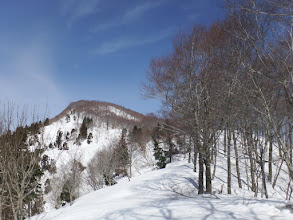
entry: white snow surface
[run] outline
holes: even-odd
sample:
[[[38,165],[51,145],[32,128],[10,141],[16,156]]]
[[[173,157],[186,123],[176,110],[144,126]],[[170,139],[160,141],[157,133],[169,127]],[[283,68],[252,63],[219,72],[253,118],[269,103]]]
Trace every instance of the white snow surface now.
[[[79,133],[79,128],[82,123],[83,115],[80,115],[75,122],[72,118],[70,122],[66,122],[65,118],[60,119],[59,121],[55,122],[48,126],[44,127],[44,142],[48,145],[55,142],[58,131],[63,131],[63,138],[62,143],[67,142],[70,150],[58,150],[58,148],[50,149],[46,150],[45,154],[47,154],[50,158],[55,159],[57,167],[58,168],[69,160],[72,156],[77,155],[81,156],[82,163],[86,165],[89,161],[95,154],[99,149],[100,151],[103,147],[107,147],[111,142],[118,141],[121,135],[121,129],[116,128],[116,129],[110,128],[112,129],[107,130],[105,124],[101,123],[98,127],[95,125],[88,129],[88,133],[93,133],[93,140],[89,145],[86,140],[81,141],[81,145],[79,146],[75,144],[76,138]],[[75,134],[70,136],[69,142],[64,139],[64,135],[68,132],[70,133],[73,128],[77,131]],[[70,117],[73,118],[73,116]]]
[[[155,162],[153,157],[152,144],[148,143],[144,155],[139,151],[135,151],[133,157],[133,177],[129,182],[127,178],[117,178],[118,184],[92,192],[84,181],[80,193],[81,197],[74,201],[72,206],[67,205],[57,210],[50,202],[50,193],[45,196],[45,213],[29,218],[33,220],[90,220],[105,219],[109,220],[116,219],[199,219],[293,219],[293,213],[284,205],[292,203],[285,201],[288,182],[288,176],[284,164],[274,190],[268,182],[269,199],[255,198],[253,192],[249,190],[250,179],[246,179],[247,165],[244,159],[239,161],[240,170],[243,188],[239,189],[236,176],[232,174],[232,195],[227,195],[227,169],[226,156],[221,146],[219,149],[215,177],[212,183],[214,195],[197,195],[198,173],[193,172],[193,165],[188,163],[183,154],[174,160],[180,160],[167,165],[167,168],[160,170],[153,170]],[[57,173],[53,175],[46,173],[44,180],[60,175],[68,161],[77,155],[85,166],[92,159],[96,152],[108,146],[121,138],[122,128],[108,127],[104,121],[100,121],[94,118],[94,125],[88,130],[95,136],[89,145],[84,139],[79,146],[74,143],[79,132],[79,128],[85,115],[75,115],[76,121],[74,115],[70,115],[70,122],[64,117],[48,126],[44,127],[43,140],[47,146],[56,141],[56,135],[60,129],[64,135],[74,129],[78,131],[67,140],[69,150],[48,149],[44,153],[56,161]],[[232,151],[232,173],[236,175],[234,155]],[[273,166],[273,177],[277,172],[279,163],[275,162]],[[257,197],[261,197],[261,178],[258,178],[259,193]],[[239,149],[239,154],[244,157]],[[129,117],[121,113],[123,117]]]
[[[107,220],[122,219],[132,220],[157,219],[243,219],[293,219],[293,214],[284,206],[289,203],[281,199],[266,199],[256,198],[248,194],[234,195],[226,195],[220,194],[210,195],[206,194],[202,195],[197,195],[197,173],[193,172],[192,165],[187,163],[186,160],[167,164],[167,168],[153,171],[149,170],[140,176],[133,177],[130,181],[126,178],[120,180],[116,185],[98,190],[85,195],[74,201],[72,206],[67,205],[57,210],[52,210],[29,219],[34,220],[94,220],[103,219]],[[213,183],[217,186],[217,180]]]
[[[130,114],[129,114],[122,110],[116,108],[112,106],[100,106],[99,109],[113,113],[118,116],[122,118],[128,119],[131,120],[138,121],[141,120],[137,118]]]

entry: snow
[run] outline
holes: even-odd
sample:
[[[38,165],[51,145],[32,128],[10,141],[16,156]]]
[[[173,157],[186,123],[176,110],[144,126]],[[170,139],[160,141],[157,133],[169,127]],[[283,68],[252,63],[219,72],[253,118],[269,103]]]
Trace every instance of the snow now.
[[[153,156],[152,143],[148,143],[144,152],[137,151],[133,152],[133,177],[130,182],[125,178],[117,178],[118,184],[92,192],[85,180],[80,192],[82,196],[74,202],[72,206],[67,205],[57,210],[53,208],[54,204],[50,202],[50,193],[44,197],[46,202],[45,207],[46,212],[29,219],[36,220],[73,220],[81,219],[85,220],[104,219],[198,219],[293,219],[293,214],[285,206],[292,203],[285,201],[288,182],[287,168],[283,165],[276,187],[273,189],[270,183],[267,184],[270,199],[255,198],[254,193],[249,189],[250,181],[246,174],[247,164],[244,153],[239,147],[239,165],[243,188],[239,189],[236,174],[234,151],[231,152],[232,174],[232,195],[227,195],[227,167],[226,154],[220,145],[218,153],[215,177],[212,182],[214,195],[197,195],[198,173],[193,173],[193,165],[188,163],[184,155],[174,158],[179,161],[167,165],[165,169],[153,171],[155,162]],[[122,128],[114,128],[101,121],[93,117],[94,125],[87,130],[93,134],[92,143],[88,144],[86,140],[82,141],[80,146],[74,143],[79,132],[79,128],[85,115],[81,114],[70,114],[70,122],[64,117],[48,126],[44,127],[43,138],[45,144],[54,143],[59,129],[64,133],[70,132],[73,128],[77,130],[76,134],[71,136],[67,143],[70,150],[47,149],[44,153],[56,161],[57,173],[53,175],[47,173],[44,179],[60,175],[69,160],[76,156],[80,156],[80,160],[85,166],[92,159],[96,152],[108,146],[121,138]],[[136,120],[134,117],[114,108],[110,108],[107,110],[124,118]],[[261,178],[257,178],[259,192],[257,197],[261,197]],[[280,164],[276,163],[273,167],[273,177],[276,173]],[[274,157],[278,155],[277,148]],[[214,167],[212,163],[212,172]],[[257,177],[259,171],[256,171]]]
[[[118,219],[181,219],[293,219],[293,215],[290,210],[285,208],[286,202],[281,199],[264,199],[252,197],[249,194],[245,196],[241,195],[226,195],[220,194],[210,195],[206,194],[202,195],[197,195],[197,173],[193,172],[192,165],[183,160],[168,164],[165,169],[152,171],[147,171],[142,175],[131,178],[130,182],[125,178],[120,180],[116,185],[95,191],[81,197],[75,201],[72,206],[67,205],[57,210],[53,210],[31,218],[31,220],[90,220],[103,219],[107,220]]]
[[[138,121],[140,120],[136,118],[129,114],[127,114],[127,113],[112,106],[108,106],[108,110],[113,113],[116,114],[116,115],[130,120]]]
[[[50,158],[55,159],[57,163],[57,167],[61,167],[61,164],[69,160],[72,155],[80,154],[82,157],[82,163],[87,164],[97,151],[103,149],[101,148],[108,146],[112,142],[119,139],[121,136],[121,129],[115,128],[117,129],[110,129],[108,130],[102,126],[101,127],[93,126],[89,128],[88,133],[94,133],[92,143],[88,144],[86,140],[82,141],[80,146],[73,143],[76,141],[77,134],[79,133],[79,128],[83,119],[82,115],[77,118],[77,121],[72,120],[73,116],[71,116],[71,121],[67,122],[65,121],[65,117],[60,119],[59,121],[55,122],[48,126],[44,127],[44,141],[46,145],[48,145],[55,142],[58,131],[63,131],[63,142],[67,142],[70,150],[59,150],[55,147],[54,149],[50,149],[46,150],[45,154],[47,154]],[[76,131],[76,134],[72,136],[68,141],[64,140],[64,136],[68,131],[70,134],[73,127]]]
[[[138,121],[141,120],[135,117],[130,114],[129,114],[122,110],[116,108],[112,106],[100,106],[99,108],[102,110],[107,111],[113,113],[118,116],[123,118],[135,121]]]

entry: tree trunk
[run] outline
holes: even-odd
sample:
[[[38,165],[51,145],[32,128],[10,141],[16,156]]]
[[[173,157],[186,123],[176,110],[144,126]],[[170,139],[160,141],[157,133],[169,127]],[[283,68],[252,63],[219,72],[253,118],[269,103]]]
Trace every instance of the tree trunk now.
[[[262,159],[262,155],[261,158],[260,163],[262,175],[262,186],[264,190],[265,194],[265,196],[268,200],[268,194],[266,185],[266,181],[264,168],[264,164]]]
[[[223,142],[224,148],[224,153],[226,153],[227,144],[226,143],[226,138],[227,132],[225,128],[224,133],[224,144]]]
[[[269,143],[269,154],[268,169],[269,167],[268,180],[270,182],[272,182],[272,168],[273,152],[273,144],[272,137],[270,134]]]
[[[214,180],[215,175],[216,171],[217,157],[217,145],[215,140],[214,147],[214,162],[213,160],[214,165],[212,177],[212,180]]]
[[[198,144],[194,144],[194,167],[193,171],[196,172],[197,170],[197,160],[198,150],[199,146],[195,146]]]
[[[205,158],[206,174],[205,172],[206,176],[206,192],[210,194],[212,194],[212,190],[211,173],[211,161],[210,150],[208,145],[206,145],[205,148],[205,154],[206,158]]]
[[[191,148],[192,150],[191,145],[192,141],[191,140],[191,136],[189,139],[189,143],[188,147],[187,151],[188,149],[188,163],[191,163]],[[185,141],[185,135],[184,137],[184,143]]]
[[[3,210],[2,206],[3,208],[2,200],[3,202],[2,197],[1,195],[0,198],[0,220],[2,220],[2,208]]]
[[[228,140],[227,147],[227,190],[228,194],[231,194],[231,154],[230,156],[231,152],[231,133],[228,129],[227,138],[227,142]]]
[[[239,168],[239,161],[238,154],[237,143],[237,139],[235,135],[235,131],[233,131],[234,148],[235,156],[235,160],[236,168],[238,183],[239,188],[242,188],[241,176]]]
[[[253,147],[250,139],[252,137],[248,136],[247,137],[247,147],[246,145],[247,149],[250,163],[250,167],[251,181],[251,190],[254,192],[256,192],[255,175],[254,163],[254,159],[253,157],[251,148]]]
[[[203,194],[204,192],[203,178],[204,176],[204,165],[203,156],[201,152],[199,152],[199,176],[198,180],[199,184],[198,194]]]
[[[72,193],[70,191],[69,195],[70,199],[70,205],[71,207],[73,203],[72,199],[73,201],[72,197]]]
[[[293,145],[292,140],[293,142],[292,138],[293,126],[291,125],[289,125],[289,132],[288,137],[289,135],[288,140],[289,143],[290,157],[291,166],[293,164],[292,161],[293,163],[292,153],[293,149]]]
[[[283,163],[284,160],[282,159],[281,158],[281,162],[280,166],[279,166],[274,178],[272,185],[272,188],[274,188],[276,184],[280,171],[282,167]]]

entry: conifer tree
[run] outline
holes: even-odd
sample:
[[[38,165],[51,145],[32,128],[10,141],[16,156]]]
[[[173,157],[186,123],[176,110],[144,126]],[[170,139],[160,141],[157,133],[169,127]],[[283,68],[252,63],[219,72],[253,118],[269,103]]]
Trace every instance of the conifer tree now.
[[[154,138],[153,137],[154,147],[154,155],[156,160],[158,161],[156,165],[161,169],[166,167],[166,160],[165,153],[161,147],[159,147],[159,145],[158,141]]]

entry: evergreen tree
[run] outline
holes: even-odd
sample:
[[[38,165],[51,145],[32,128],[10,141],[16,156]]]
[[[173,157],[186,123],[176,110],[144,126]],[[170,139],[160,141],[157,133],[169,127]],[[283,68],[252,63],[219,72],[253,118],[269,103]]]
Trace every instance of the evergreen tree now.
[[[80,128],[80,138],[82,139],[86,139],[87,137],[87,132],[89,125],[90,127],[93,122],[93,119],[92,118],[84,117],[82,124]]]
[[[63,132],[62,131],[58,131],[56,138],[56,146],[59,148],[57,149],[61,149],[62,139]]]
[[[88,137],[87,138],[87,142],[89,145],[92,141],[93,137],[92,133],[89,133]]]
[[[129,165],[130,161],[128,150],[128,148],[125,140],[125,136],[128,130],[124,129],[122,131],[122,136],[115,151],[115,158],[117,161],[117,167],[116,171],[119,173],[123,173],[123,175],[128,175],[127,170],[127,166]]]
[[[44,126],[48,126],[49,124],[49,118],[46,118],[44,122]]]
[[[159,144],[157,140],[155,139],[157,138],[153,138],[154,146],[154,154],[155,158],[158,162],[157,161],[157,166],[161,169],[166,167],[166,160],[165,153],[161,147],[159,147]]]
[[[142,130],[143,129],[139,128],[135,125],[132,131],[131,137],[131,141],[137,143],[141,140],[143,135]]]
[[[66,116],[66,122],[69,123],[70,121],[70,115],[68,113]]]
[[[85,123],[82,123],[81,127],[80,128],[80,137],[81,139],[85,139],[87,136],[87,127]]]

